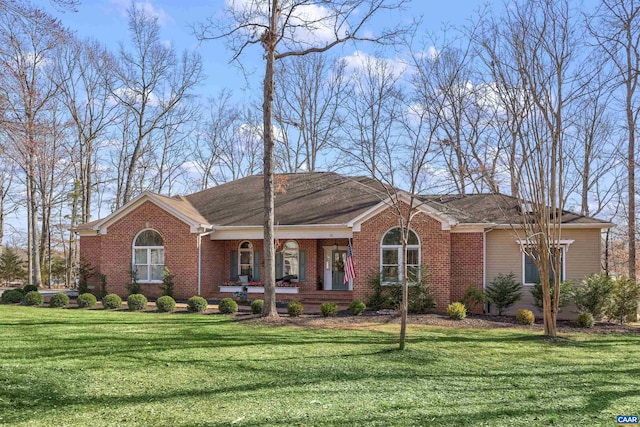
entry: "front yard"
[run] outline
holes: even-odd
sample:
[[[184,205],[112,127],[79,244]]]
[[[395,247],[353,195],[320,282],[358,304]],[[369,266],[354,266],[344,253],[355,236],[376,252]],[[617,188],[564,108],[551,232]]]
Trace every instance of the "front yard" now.
[[[371,323],[335,325],[331,328],[263,325],[254,321],[235,321],[221,315],[163,314],[0,306],[0,425],[187,425],[191,426],[328,425],[615,425],[615,415],[636,415],[640,410],[640,335],[566,334],[554,342],[541,338],[538,330],[511,328],[489,329],[447,328],[424,325],[411,325],[407,352],[396,352],[398,325]]]

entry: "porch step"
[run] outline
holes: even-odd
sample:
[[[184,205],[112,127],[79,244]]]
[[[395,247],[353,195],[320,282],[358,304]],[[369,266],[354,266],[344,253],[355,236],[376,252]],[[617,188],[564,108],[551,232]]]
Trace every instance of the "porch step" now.
[[[324,302],[334,302],[339,304],[344,303],[350,303],[353,299],[353,291],[306,291],[300,295],[302,303],[313,304],[320,304]]]

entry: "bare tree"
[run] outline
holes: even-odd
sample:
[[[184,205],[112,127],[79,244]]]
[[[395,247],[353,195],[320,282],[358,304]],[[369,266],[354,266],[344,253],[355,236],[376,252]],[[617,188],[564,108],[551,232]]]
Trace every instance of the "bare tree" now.
[[[273,107],[275,62],[285,58],[323,52],[348,41],[367,41],[379,43],[392,43],[403,33],[404,28],[395,28],[373,35],[366,33],[364,27],[373,17],[400,9],[406,0],[283,0],[272,0],[268,2],[253,0],[239,3],[232,2],[228,4],[224,18],[220,20],[211,19],[195,30],[200,40],[225,38],[233,52],[233,60],[238,60],[247,48],[257,45],[262,46],[265,60],[265,75],[263,85],[263,127],[264,149],[263,165],[264,187],[264,217],[265,297],[264,316],[277,317],[275,298],[274,193],[274,148]]]
[[[322,54],[316,53],[301,57],[294,57],[278,63],[275,77],[274,118],[282,137],[276,139],[275,156],[281,170],[293,173],[300,171],[316,171],[320,160],[329,148],[337,143],[336,139],[341,120],[340,107],[345,97],[345,62],[325,58]]]
[[[640,3],[634,0],[602,0],[594,15],[587,20],[590,32],[597,39],[599,47],[606,56],[615,71],[614,83],[621,89],[620,98],[625,114],[625,127],[627,134],[627,149],[626,153],[627,167],[627,210],[628,250],[629,254],[628,267],[628,275],[636,281],[636,206],[635,202],[636,192],[635,174],[636,162],[636,143],[635,139],[638,122],[638,88],[640,72]]]
[[[541,0],[529,1],[519,1],[512,2],[498,25],[489,28],[499,31],[495,33],[483,32],[488,37],[498,39],[503,45],[495,59],[501,63],[500,68],[514,67],[518,78],[512,90],[519,91],[524,107],[525,117],[512,132],[516,133],[517,154],[521,170],[519,187],[520,207],[522,223],[514,226],[515,233],[524,233],[521,239],[522,249],[534,262],[538,269],[543,293],[544,335],[556,337],[556,320],[559,306],[560,284],[562,279],[561,256],[562,217],[567,196],[567,170],[565,145],[570,137],[571,115],[583,87],[575,73],[579,65],[577,38],[578,34],[568,1]],[[553,286],[553,298],[550,290]]]
[[[373,178],[379,169],[378,165],[388,153],[386,146],[390,141],[399,137],[398,133],[399,119],[404,107],[399,87],[403,72],[403,67],[395,67],[393,62],[380,56],[372,56],[363,55],[362,60],[362,65],[353,72],[349,79],[351,84],[345,105],[345,120],[343,124],[343,130],[346,137],[346,143],[343,148],[360,153],[357,157],[369,161],[368,172]],[[362,167],[362,161],[355,165]]]
[[[408,284],[419,280],[422,272],[409,269],[407,265],[407,246],[414,218],[421,212],[419,208],[424,203],[419,196],[432,188],[431,171],[428,167],[440,156],[435,147],[438,141],[438,133],[442,124],[443,110],[438,111],[428,104],[429,100],[423,96],[422,89],[424,75],[419,75],[426,70],[421,68],[426,62],[413,63],[414,68],[410,74],[411,91],[405,95],[400,89],[398,81],[376,86],[380,88],[367,98],[365,105],[370,105],[369,111],[375,111],[379,108],[371,104],[384,104],[391,98],[398,112],[389,117],[393,122],[388,125],[395,129],[393,136],[382,134],[377,136],[377,144],[373,163],[370,149],[354,150],[345,146],[341,155],[349,158],[351,163],[366,171],[384,190],[386,197],[382,199],[396,219],[401,232],[402,258],[398,277],[390,279],[402,285],[401,324],[399,347],[402,351],[406,345],[406,330],[408,307]],[[387,72],[378,68],[382,73],[378,78],[384,78]]]
[[[167,124],[166,117],[175,110],[185,108],[184,104],[192,96],[191,92],[202,79],[202,69],[200,57],[196,54],[184,52],[181,58],[177,58],[174,48],[166,46],[160,38],[158,19],[150,16],[140,7],[133,4],[128,10],[129,26],[132,50],[128,51],[123,44],[120,49],[119,65],[116,69],[118,81],[111,91],[111,95],[124,108],[124,114],[131,117],[127,119],[126,137],[122,144],[132,145],[121,170],[124,175],[116,201],[116,208],[126,203],[133,197],[134,185],[142,156],[148,152],[153,134]]]
[[[41,280],[38,221],[39,210],[37,192],[37,160],[38,146],[44,143],[42,139],[41,116],[45,114],[51,100],[58,91],[56,86],[51,80],[53,59],[59,46],[67,36],[55,20],[41,11],[15,5],[9,12],[0,14],[0,58],[0,98],[6,99],[7,134],[14,150],[12,156],[25,174],[26,190],[28,234],[28,257],[29,281],[39,287]]]

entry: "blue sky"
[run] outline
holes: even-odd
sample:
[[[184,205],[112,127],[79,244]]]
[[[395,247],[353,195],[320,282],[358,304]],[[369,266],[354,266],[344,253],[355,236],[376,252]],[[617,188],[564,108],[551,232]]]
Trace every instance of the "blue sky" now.
[[[229,63],[231,53],[222,42],[207,41],[199,43],[193,34],[190,25],[203,21],[205,17],[221,12],[225,5],[225,0],[143,0],[135,1],[148,11],[158,17],[161,28],[161,37],[175,46],[178,51],[195,49],[199,50],[202,56],[205,73],[207,77],[201,88],[203,96],[212,96],[225,88],[232,89],[237,97],[241,97],[246,84],[238,67]],[[61,12],[49,7],[48,11],[60,19],[64,26],[76,32],[80,38],[89,37],[96,38],[113,50],[117,52],[119,42],[126,42],[128,37],[126,10],[131,0],[81,0],[76,12]],[[487,0],[450,0],[446,1],[414,0],[408,10],[394,18],[399,19],[422,16],[423,23],[421,33],[432,32],[438,34],[445,23],[458,26],[465,24],[478,8],[485,4]],[[246,55],[243,59],[244,65],[256,71],[248,77],[250,84],[255,85],[261,80],[263,72],[261,61],[254,51],[252,55]],[[333,52],[340,56],[351,56],[357,48],[352,45],[348,45]],[[370,29],[375,32],[375,21]],[[366,51],[366,45],[357,47]],[[498,6],[503,2],[495,2]]]

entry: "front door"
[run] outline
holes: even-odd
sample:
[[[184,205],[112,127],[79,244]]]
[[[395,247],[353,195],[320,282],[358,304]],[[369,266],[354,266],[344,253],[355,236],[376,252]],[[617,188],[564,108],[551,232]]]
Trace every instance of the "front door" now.
[[[332,250],[332,282],[331,290],[349,290],[348,283],[344,282],[345,270],[345,266],[347,255],[347,250]]]

